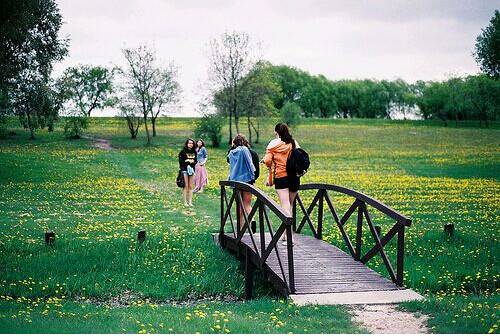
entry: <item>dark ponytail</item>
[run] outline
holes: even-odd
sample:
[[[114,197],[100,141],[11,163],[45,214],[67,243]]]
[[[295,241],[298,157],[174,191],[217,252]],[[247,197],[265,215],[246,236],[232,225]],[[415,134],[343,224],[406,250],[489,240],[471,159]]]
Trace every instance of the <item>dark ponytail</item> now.
[[[292,148],[295,148],[295,142],[291,134],[290,134],[288,126],[284,123],[278,123],[275,127],[275,131],[277,132],[281,139],[281,140],[287,144],[292,144]]]

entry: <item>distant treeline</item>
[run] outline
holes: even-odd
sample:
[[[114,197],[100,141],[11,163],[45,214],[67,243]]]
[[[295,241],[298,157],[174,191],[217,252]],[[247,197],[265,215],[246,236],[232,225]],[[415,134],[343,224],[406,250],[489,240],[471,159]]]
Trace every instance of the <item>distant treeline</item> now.
[[[487,125],[489,120],[497,120],[500,106],[500,84],[498,80],[492,79],[484,75],[473,75],[465,77],[454,77],[442,82],[426,81],[418,81],[414,83],[408,83],[401,79],[391,81],[366,79],[362,80],[342,80],[332,81],[322,75],[314,76],[304,71],[285,65],[276,66],[268,64],[268,69],[273,80],[279,87],[282,94],[274,95],[273,102],[276,109],[280,109],[288,102],[292,102],[301,107],[303,117],[372,118],[405,119],[412,115],[425,119],[439,118],[445,122],[452,120],[476,120]]]

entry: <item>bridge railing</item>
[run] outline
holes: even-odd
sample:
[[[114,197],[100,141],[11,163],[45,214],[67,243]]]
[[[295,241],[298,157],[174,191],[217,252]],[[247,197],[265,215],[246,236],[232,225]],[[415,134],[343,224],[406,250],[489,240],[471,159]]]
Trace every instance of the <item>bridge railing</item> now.
[[[221,217],[219,236],[219,241],[221,245],[231,244],[239,251],[240,243],[246,233],[250,239],[251,245],[245,253],[245,258],[251,258],[253,263],[261,268],[265,267],[265,264],[271,254],[275,253],[281,274],[281,278],[276,280],[282,282],[282,288],[287,288],[287,294],[295,292],[293,257],[292,226],[293,221],[291,217],[284,213],[281,207],[273,200],[258,189],[249,184],[235,181],[220,181],[221,193],[220,205]],[[242,192],[247,192],[254,196],[254,203],[249,213],[242,205],[243,201]],[[286,254],[282,256],[277,246],[280,238],[284,233],[287,237]],[[269,210],[279,219],[280,223],[279,227],[274,231],[269,214]],[[258,232],[253,232],[251,222],[256,217],[258,217]],[[238,209],[242,209],[243,213],[243,223],[241,223]],[[233,219],[232,210],[236,210],[236,221]],[[231,231],[227,230],[229,221]],[[271,236],[266,238],[266,231]],[[227,235],[233,239],[226,240]],[[286,265],[283,263],[285,257],[287,261]],[[227,196],[231,193],[230,197]]]
[[[326,203],[331,214],[352,257],[365,264],[377,254],[379,254],[393,282],[400,286],[403,286],[404,242],[405,227],[411,226],[411,220],[388,206],[366,195],[356,191],[335,185],[321,184],[304,184],[300,186],[300,191],[311,190],[317,191],[307,209],[299,193],[294,202],[292,212],[292,225],[295,232],[300,233],[307,221],[314,236],[318,239],[322,239],[324,220],[324,207]],[[380,231],[380,227],[375,226],[367,206],[368,205],[396,222],[383,236]],[[353,202],[346,212],[340,217],[336,206],[330,197],[329,192],[334,192],[346,195],[354,198]],[[384,248],[397,234],[396,272],[393,267]],[[345,230],[345,226],[350,218],[357,211],[356,237],[354,246]],[[375,243],[364,255],[362,254],[363,242],[362,235],[364,223],[367,226]],[[315,222],[311,219],[311,215],[317,205],[318,211]],[[298,222],[298,209],[303,214]]]

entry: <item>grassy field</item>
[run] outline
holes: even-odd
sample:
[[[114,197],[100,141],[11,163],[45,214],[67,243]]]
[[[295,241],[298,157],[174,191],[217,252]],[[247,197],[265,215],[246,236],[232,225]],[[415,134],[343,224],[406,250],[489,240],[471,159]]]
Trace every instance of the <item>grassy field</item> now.
[[[0,141],[0,308],[0,332],[7,332],[280,332],[344,332],[363,332],[352,323],[343,307],[296,307],[277,297],[265,282],[257,281],[256,301],[242,303],[243,277],[237,261],[214,245],[210,233],[217,231],[219,214],[217,181],[227,177],[226,149],[209,149],[209,187],[206,193],[194,196],[195,209],[184,209],[180,193],[174,182],[177,171],[177,154],[187,136],[192,136],[192,123],[185,119],[162,119],[153,146],[146,148],[144,138],[130,141],[124,121],[117,119],[93,119],[87,135],[109,139],[114,149],[107,151],[94,148],[91,140],[66,141],[58,127],[54,133],[39,132],[37,141],[30,141],[25,131],[16,128],[17,135]],[[294,131],[295,137],[311,155],[312,167],[302,182],[325,182],[349,187],[371,195],[414,220],[406,236],[405,284],[428,297],[425,302],[404,304],[401,309],[431,314],[430,327],[437,332],[497,332],[499,300],[498,291],[499,271],[498,264],[500,133],[499,129],[457,128],[423,122],[311,120],[305,122]],[[340,235],[327,216],[324,238],[344,249]],[[262,154],[266,143],[272,136],[272,123],[264,127],[257,151]],[[44,246],[43,235],[46,229],[53,229],[57,235],[55,247]],[[451,239],[443,236],[444,223],[455,223],[456,233]],[[147,241],[140,246],[135,239],[138,229],[147,230]],[[384,274],[382,262],[375,258],[370,265]],[[262,179],[256,185],[274,197],[274,192],[264,186]],[[337,198],[338,205],[348,207],[347,199]],[[388,246],[388,253],[393,256],[394,246]],[[392,224],[382,221],[382,230]],[[348,225],[349,234],[353,233],[354,225]]]

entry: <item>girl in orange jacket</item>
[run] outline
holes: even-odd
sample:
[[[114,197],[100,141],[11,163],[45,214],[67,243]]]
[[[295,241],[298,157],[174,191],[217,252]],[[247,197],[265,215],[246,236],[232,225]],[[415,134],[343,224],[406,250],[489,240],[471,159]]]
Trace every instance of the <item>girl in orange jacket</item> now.
[[[280,204],[284,212],[289,216],[291,215],[291,207],[297,194],[300,183],[300,178],[296,176],[287,176],[286,166],[287,160],[293,148],[299,148],[299,146],[290,133],[287,125],[283,123],[280,123],[275,126],[275,137],[268,145],[266,149],[266,153],[262,161],[269,169],[269,176],[266,185],[274,185],[279,198]],[[286,236],[284,234],[281,240],[286,240]]]

